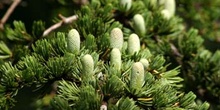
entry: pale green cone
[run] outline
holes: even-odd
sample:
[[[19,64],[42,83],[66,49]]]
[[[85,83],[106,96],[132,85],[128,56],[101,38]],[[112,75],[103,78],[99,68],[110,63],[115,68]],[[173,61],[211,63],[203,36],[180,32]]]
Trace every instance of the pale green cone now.
[[[120,28],[115,28],[111,31],[110,38],[110,47],[113,48],[118,48],[120,51],[122,49],[124,40],[123,37],[123,33]]]
[[[80,36],[77,30],[75,29],[71,29],[68,34],[68,39],[67,37],[68,42],[67,40],[67,46],[68,50],[72,53],[78,53],[80,49]]]
[[[135,14],[137,15],[134,15],[133,20],[133,28],[138,35],[144,36],[144,35],[146,32],[145,22],[143,16],[139,14]]]
[[[126,11],[130,10],[132,4],[132,0],[120,0],[120,6],[126,9],[124,10]]]
[[[164,5],[164,8],[168,10],[170,13],[171,18],[173,16],[174,16],[176,8],[176,5],[175,0],[159,0],[159,4],[162,5]]]
[[[82,60],[81,58],[82,68],[83,69],[82,72],[84,73],[82,73],[84,77],[89,78],[93,76],[94,72],[94,62],[92,56],[88,54],[84,55],[86,56],[83,56]]]
[[[145,81],[144,82],[145,77],[144,72],[144,68],[141,62],[137,62],[133,64],[131,72],[130,83],[130,88],[133,89],[141,89]]]
[[[167,9],[163,9],[161,12],[162,16],[166,19],[167,19],[167,20],[171,18],[171,14],[170,13]]]
[[[140,48],[140,42],[139,38],[137,34],[131,34],[128,39],[128,53],[129,55],[133,55],[135,52],[139,52]]]
[[[165,5],[165,9],[167,9],[170,13],[171,16],[174,16],[175,12],[176,5],[175,0],[166,0]]]
[[[149,66],[149,61],[147,59],[143,58],[141,59],[140,60],[140,61],[144,67],[145,71]]]
[[[112,49],[110,56],[110,62],[112,66],[118,70],[122,69],[121,68],[121,65],[122,61],[121,60],[121,53],[119,49],[117,48],[113,48],[115,49]]]

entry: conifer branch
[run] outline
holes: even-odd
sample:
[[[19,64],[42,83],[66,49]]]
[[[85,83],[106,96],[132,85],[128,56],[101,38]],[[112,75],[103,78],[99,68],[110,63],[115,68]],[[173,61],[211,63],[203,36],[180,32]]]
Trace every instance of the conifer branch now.
[[[220,51],[213,53],[202,46],[203,40],[198,34],[199,30],[191,29],[187,32],[182,24],[181,18],[175,17],[166,20],[160,15],[162,7],[158,7],[158,1],[175,1],[173,0],[159,0],[151,4],[150,1],[127,0],[111,1],[106,0],[102,1],[93,1],[81,7],[81,4],[76,3],[84,0],[73,0],[74,5],[80,5],[78,8],[74,8],[75,14],[65,17],[59,14],[59,20],[55,23],[45,29],[45,25],[42,21],[34,22],[32,29],[32,33],[27,33],[25,26],[22,22],[15,21],[14,28],[6,27],[1,34],[5,35],[0,51],[0,55],[4,57],[13,53],[13,57],[6,59],[0,59],[0,96],[0,110],[11,108],[18,109],[14,101],[23,102],[15,96],[26,95],[21,88],[32,87],[38,96],[45,96],[37,98],[39,100],[22,105],[24,109],[30,104],[35,106],[34,109],[53,109],[58,110],[62,109],[69,110],[73,109],[82,110],[86,110],[90,109],[97,110],[140,110],[144,109],[151,110],[157,109],[174,110],[192,109],[197,110],[208,110],[210,105],[206,102],[202,102],[208,96],[219,104],[218,98],[220,89],[218,88],[219,80]],[[66,29],[65,32],[55,32],[64,25],[72,25],[74,29]],[[65,7],[68,0],[59,0]],[[120,16],[114,19],[113,10]],[[192,92],[184,93],[184,85],[189,92],[192,88]],[[124,26],[125,22],[128,22],[128,26]],[[151,11],[146,13],[143,9]],[[81,40],[79,35],[84,36]],[[170,4],[166,3],[169,9]],[[42,39],[51,36],[49,39]],[[196,95],[198,95],[198,105]],[[144,22],[139,23],[140,19]],[[51,33],[57,33],[52,36]],[[141,42],[143,45],[141,49]],[[150,27],[146,29],[143,28]]]
[[[13,2],[3,17],[0,21],[0,29],[3,30],[4,29],[4,25],[14,10],[18,5],[21,1],[22,0],[14,0]]]
[[[60,14],[58,15],[61,19],[61,21],[53,25],[44,31],[42,37],[44,37],[48,35],[49,33],[58,28],[66,24],[69,24],[78,19],[78,15],[73,15],[69,17],[64,17],[64,16]]]

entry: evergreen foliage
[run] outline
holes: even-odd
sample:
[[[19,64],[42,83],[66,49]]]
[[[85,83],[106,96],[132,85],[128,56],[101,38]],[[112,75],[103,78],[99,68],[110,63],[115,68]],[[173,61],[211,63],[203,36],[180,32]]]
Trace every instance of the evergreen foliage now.
[[[108,110],[187,110],[205,110],[218,108],[220,96],[219,82],[220,76],[219,72],[220,60],[220,50],[213,52],[208,50],[204,42],[203,34],[200,35],[201,31],[195,24],[195,28],[190,28],[184,25],[185,19],[192,16],[191,12],[182,18],[174,14],[175,11],[175,2],[171,3],[174,7],[167,7],[166,0],[100,0],[91,0],[86,4],[81,5],[77,8],[74,8],[74,14],[78,15],[78,19],[71,24],[64,32],[54,32],[44,37],[42,35],[45,29],[45,23],[41,21],[34,21],[30,34],[26,31],[25,24],[20,21],[13,21],[13,27],[6,26],[4,30],[0,32],[0,109],[10,109],[17,104],[15,99],[18,94],[23,88],[30,87],[39,92],[37,100],[32,103],[36,109],[69,110],[102,110],[107,107]],[[70,4],[76,5],[77,0],[58,0],[64,7]],[[187,1],[181,0],[176,3],[179,3],[190,8],[194,1]],[[177,12],[183,12],[184,10],[177,5]],[[210,19],[217,18],[214,13]],[[52,90],[47,89],[52,85]]]

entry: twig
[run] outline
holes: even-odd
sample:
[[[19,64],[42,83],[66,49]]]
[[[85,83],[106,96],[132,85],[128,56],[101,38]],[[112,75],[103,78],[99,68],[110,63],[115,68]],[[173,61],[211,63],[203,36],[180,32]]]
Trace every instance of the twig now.
[[[14,0],[12,4],[7,11],[3,17],[0,21],[0,29],[4,30],[2,29],[4,29],[4,25],[14,10],[21,1],[22,0]]]
[[[178,50],[175,46],[174,44],[170,43],[170,46],[172,51],[175,56],[182,57],[182,56]]]
[[[179,51],[175,46],[174,44],[170,42],[171,51],[172,51],[174,55],[178,57],[182,57],[182,56]],[[162,42],[162,41],[161,38],[160,40],[158,36],[154,36],[154,39],[158,42]]]
[[[78,19],[78,15],[74,15],[66,18],[67,17],[65,17],[60,14],[59,13],[59,17],[63,20],[53,25],[44,31],[43,35],[41,36],[43,37],[47,36],[49,33],[58,28],[65,24],[69,24]]]

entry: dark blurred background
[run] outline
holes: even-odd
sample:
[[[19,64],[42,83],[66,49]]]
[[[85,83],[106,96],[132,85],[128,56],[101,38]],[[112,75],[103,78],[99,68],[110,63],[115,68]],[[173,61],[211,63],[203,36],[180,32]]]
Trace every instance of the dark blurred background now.
[[[14,20],[19,20],[25,23],[26,28],[28,32],[31,31],[31,28],[33,21],[41,20],[45,22],[46,23],[46,27],[48,27],[53,24],[54,24],[54,18],[58,17],[58,15],[59,13],[65,16],[69,16],[75,13],[72,11],[68,11],[73,9],[73,5],[65,5],[65,7],[59,3],[58,2],[57,0],[22,0],[22,1],[18,7],[17,7],[9,18],[7,22],[7,24],[12,24]],[[0,0],[0,18],[2,18],[5,13],[10,6],[10,5],[12,2],[12,0]]]

